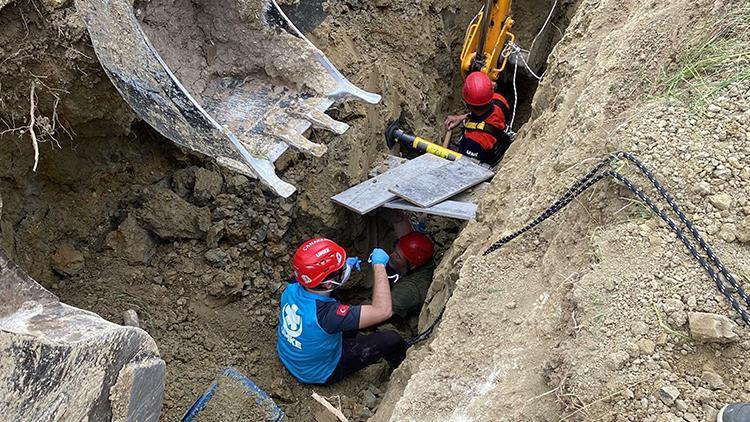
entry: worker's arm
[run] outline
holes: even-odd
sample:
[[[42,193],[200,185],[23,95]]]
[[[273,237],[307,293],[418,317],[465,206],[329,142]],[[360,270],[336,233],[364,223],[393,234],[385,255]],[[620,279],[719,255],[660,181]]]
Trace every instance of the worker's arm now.
[[[374,277],[373,288],[372,304],[361,306],[359,326],[360,329],[370,327],[381,323],[389,319],[393,315],[391,293],[386,271],[385,266],[388,262],[389,258],[388,254],[383,249],[375,249],[370,258],[373,268]]]
[[[379,216],[390,223],[392,225],[395,236],[399,238],[414,231],[411,222],[407,213],[403,211],[390,209],[385,209],[381,208],[379,211]]]
[[[449,131],[457,127],[463,123],[468,117],[469,113],[459,115],[451,115],[447,117],[444,123],[445,129]]]

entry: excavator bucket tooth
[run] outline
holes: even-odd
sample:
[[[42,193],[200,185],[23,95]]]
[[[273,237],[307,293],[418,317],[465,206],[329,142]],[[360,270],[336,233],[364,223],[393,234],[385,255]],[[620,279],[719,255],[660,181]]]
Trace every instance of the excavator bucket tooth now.
[[[302,101],[297,103],[294,107],[290,109],[290,113],[298,118],[303,119],[311,123],[315,128],[326,129],[338,135],[345,133],[349,129],[349,125],[343,122],[338,121],[321,111],[319,106],[317,107],[309,101]]]
[[[380,102],[380,96],[356,87],[342,75],[324,54],[305,38],[273,0],[164,0],[136,1],[134,7],[132,0],[76,0],[76,6],[84,20],[97,55],[105,71],[119,92],[137,114],[166,137],[181,146],[216,159],[220,164],[247,175],[257,177],[283,198],[290,196],[297,188],[276,176],[273,164],[291,145],[316,156],[324,154],[327,147],[309,141],[302,134],[312,125],[342,135],[349,127],[324,113],[337,100],[352,98],[374,104]]]

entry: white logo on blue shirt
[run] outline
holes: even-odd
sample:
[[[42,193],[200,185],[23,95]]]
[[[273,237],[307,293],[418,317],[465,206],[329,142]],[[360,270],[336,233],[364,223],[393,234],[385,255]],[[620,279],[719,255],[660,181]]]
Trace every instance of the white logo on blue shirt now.
[[[298,314],[299,307],[295,304],[287,304],[282,308],[283,322],[282,331],[287,341],[293,346],[298,349],[302,349],[302,343],[297,339],[302,333],[302,317]]]

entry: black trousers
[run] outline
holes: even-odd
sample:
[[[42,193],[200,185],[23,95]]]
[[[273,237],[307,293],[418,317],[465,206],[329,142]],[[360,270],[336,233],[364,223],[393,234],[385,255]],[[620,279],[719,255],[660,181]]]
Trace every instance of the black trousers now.
[[[349,375],[379,361],[381,359],[385,359],[393,369],[405,359],[407,344],[399,333],[392,331],[377,332],[367,335],[362,334],[357,331],[344,333],[342,355],[336,367],[325,383],[330,384],[340,381]]]

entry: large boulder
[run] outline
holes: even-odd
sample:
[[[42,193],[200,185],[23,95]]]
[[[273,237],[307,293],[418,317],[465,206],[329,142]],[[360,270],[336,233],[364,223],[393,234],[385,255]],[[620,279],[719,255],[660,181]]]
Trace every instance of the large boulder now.
[[[106,245],[117,253],[131,264],[148,264],[153,256],[155,251],[156,244],[147,230],[143,229],[131,214],[120,225],[117,229],[109,233],[106,238]]]
[[[129,421],[157,421],[162,404],[165,370],[165,362],[160,358],[155,342],[145,331],[132,327],[124,327],[107,321],[95,314],[66,305],[28,276],[0,250],[0,351],[0,419],[22,421],[52,420]]]
[[[201,239],[205,237],[211,223],[211,216],[208,208],[194,206],[169,189],[163,188],[156,188],[146,192],[142,208],[137,213],[139,218],[147,228],[164,240],[186,239]]]

